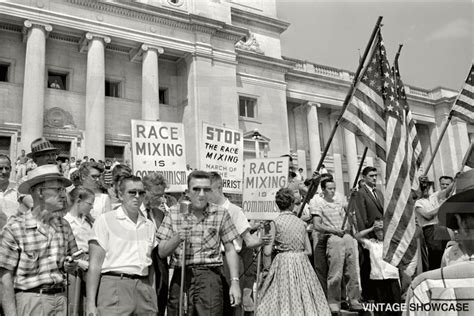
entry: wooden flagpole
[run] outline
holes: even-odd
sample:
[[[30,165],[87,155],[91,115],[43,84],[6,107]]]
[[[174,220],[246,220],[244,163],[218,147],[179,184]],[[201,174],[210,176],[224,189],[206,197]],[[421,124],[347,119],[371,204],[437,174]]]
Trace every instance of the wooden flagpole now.
[[[363,55],[361,59],[357,70],[354,76],[353,82],[347,95],[342,106],[339,116],[330,134],[329,139],[326,145],[316,168],[316,171],[319,171],[323,163],[341,120],[342,117],[353,96],[356,87],[359,81],[359,77],[364,65],[366,59],[372,45],[375,37],[380,30],[380,28],[383,17],[379,16]],[[307,203],[312,199],[319,185],[319,177],[315,178],[317,179],[313,179],[300,209],[298,213],[298,217],[301,217],[302,212]]]

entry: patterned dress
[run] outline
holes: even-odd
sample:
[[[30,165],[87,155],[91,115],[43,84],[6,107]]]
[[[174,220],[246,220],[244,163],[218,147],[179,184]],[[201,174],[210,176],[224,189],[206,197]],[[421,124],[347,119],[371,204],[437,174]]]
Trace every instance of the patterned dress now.
[[[329,307],[323,291],[316,275],[311,265],[307,256],[304,252],[304,247],[306,235],[306,226],[304,222],[291,212],[286,211],[281,213],[275,220],[276,233],[275,240],[275,248],[278,252],[273,261],[268,274],[258,294],[259,296],[257,311],[257,316],[269,315],[273,316],[280,315],[306,315],[310,316],[321,315],[331,315]]]

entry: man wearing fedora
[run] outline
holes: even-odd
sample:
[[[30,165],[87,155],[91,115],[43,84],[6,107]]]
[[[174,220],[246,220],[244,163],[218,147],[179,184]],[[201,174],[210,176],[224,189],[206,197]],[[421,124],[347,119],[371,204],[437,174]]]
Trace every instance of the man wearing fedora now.
[[[4,228],[0,245],[0,277],[4,288],[2,302],[5,315],[66,315],[65,272],[73,273],[77,265],[70,256],[77,251],[77,246],[69,223],[60,216],[66,202],[65,187],[71,185],[70,181],[61,175],[56,165],[44,165],[36,168],[29,173],[26,181],[19,186],[18,191],[23,194],[30,194],[33,200],[33,207],[24,213],[11,217]]]
[[[434,270],[423,273],[414,279],[407,294],[407,304],[424,304],[432,302],[449,304],[458,303],[462,303],[462,311],[456,310],[460,316],[462,312],[466,312],[466,316],[474,310],[474,169],[458,174],[455,182],[455,189],[456,193],[446,200],[440,207],[438,214],[439,223],[442,225],[457,231],[456,244],[446,250],[444,258],[449,257],[448,265],[439,269]],[[408,305],[409,308],[416,305]]]
[[[34,140],[31,144],[31,152],[27,154],[27,158],[28,157],[33,159],[37,166],[41,166],[47,164],[56,164],[56,159],[59,152],[58,148],[55,148],[45,137],[41,137]]]

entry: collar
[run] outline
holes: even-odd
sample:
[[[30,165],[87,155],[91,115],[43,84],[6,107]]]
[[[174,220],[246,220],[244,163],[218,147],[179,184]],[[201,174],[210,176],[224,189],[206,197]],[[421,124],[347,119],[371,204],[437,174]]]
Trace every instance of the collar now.
[[[206,217],[212,214],[217,212],[218,209],[222,209],[222,207],[211,203],[210,202],[206,208],[203,213],[204,217]]]
[[[29,209],[21,216],[25,224],[25,228],[39,228],[38,221],[33,215],[32,213],[32,209]],[[55,217],[53,218],[52,223],[58,227],[62,226],[63,225],[63,221],[61,217]]]
[[[377,188],[375,187],[373,187],[373,188],[367,184],[365,183],[363,184],[366,186],[367,190],[369,190],[372,194],[373,192],[373,190]]]
[[[131,220],[125,212],[121,204],[116,210],[116,218],[120,220]],[[146,215],[143,214],[143,212],[140,206],[140,209],[138,213],[137,224],[142,221],[146,221],[147,220]]]
[[[231,203],[227,197],[225,201],[222,205],[222,207],[226,209],[227,209],[229,208]]]
[[[81,225],[85,222],[85,218],[83,216],[82,218],[80,217],[73,216],[72,214],[68,212],[64,217],[66,220],[70,221],[74,221],[76,224]]]

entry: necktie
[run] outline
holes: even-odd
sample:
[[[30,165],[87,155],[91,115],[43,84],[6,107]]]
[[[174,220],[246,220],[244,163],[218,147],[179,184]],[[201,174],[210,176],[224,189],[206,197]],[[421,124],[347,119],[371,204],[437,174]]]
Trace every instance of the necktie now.
[[[374,189],[376,188],[372,189],[373,194],[376,200],[378,201],[378,197],[376,193],[376,189]]]

